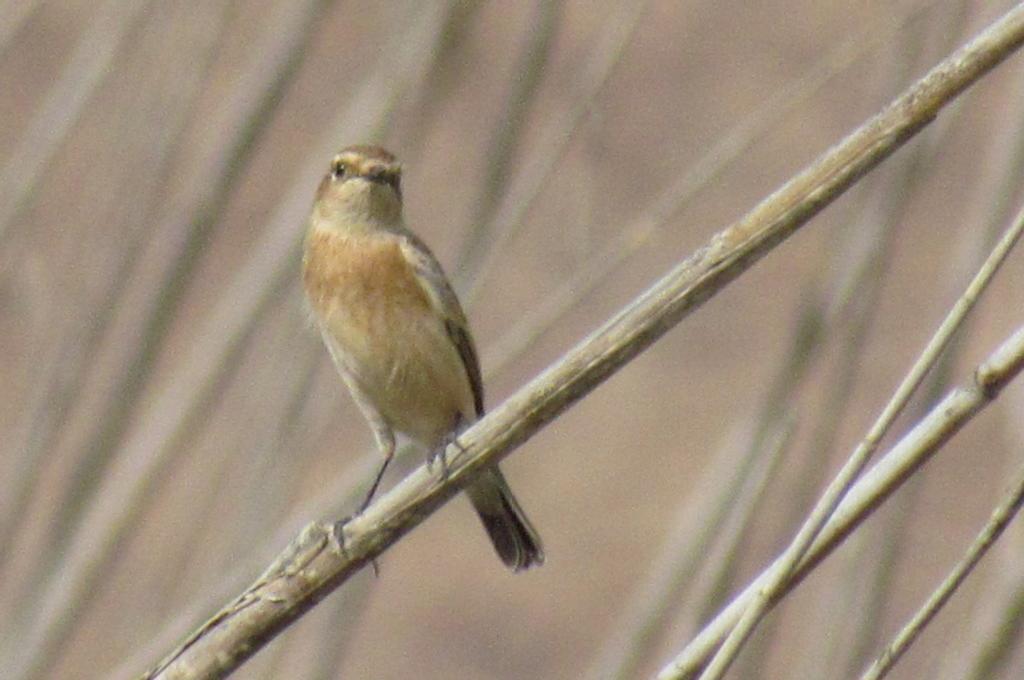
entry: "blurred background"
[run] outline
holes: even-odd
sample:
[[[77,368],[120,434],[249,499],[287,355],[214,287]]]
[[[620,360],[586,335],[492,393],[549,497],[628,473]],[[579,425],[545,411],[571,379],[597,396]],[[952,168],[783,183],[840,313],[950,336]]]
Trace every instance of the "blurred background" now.
[[[134,678],[254,578],[307,521],[352,513],[377,461],[370,436],[307,319],[298,285],[299,247],[313,193],[335,150],[350,143],[381,142],[403,160],[407,220],[442,260],[464,302],[482,355],[489,405],[498,403],[1010,6],[1012,2],[655,2],[220,0],[5,0],[0,8],[0,655],[9,678]],[[240,678],[648,678],[786,544],[808,507],[856,444],[1019,205],[1024,136],[1024,62],[1017,55],[976,85],[921,135],[749,272],[507,459],[503,467],[546,544],[545,567],[515,577],[502,568],[463,498],[447,506],[382,556],[379,577],[362,573],[270,644],[235,675]],[[764,622],[730,674],[737,678],[856,678],[951,567],[989,514],[1024,449],[1024,390],[1013,384]],[[1015,525],[891,674],[895,678],[1018,678],[1024,676],[1024,533]],[[1016,253],[886,444],[891,442],[1023,321],[1024,258]]]

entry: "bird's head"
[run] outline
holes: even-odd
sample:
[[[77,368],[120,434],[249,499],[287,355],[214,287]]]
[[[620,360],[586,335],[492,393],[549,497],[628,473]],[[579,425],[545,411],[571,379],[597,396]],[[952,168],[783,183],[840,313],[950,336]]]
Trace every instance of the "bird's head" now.
[[[344,148],[334,156],[328,172],[322,180],[317,193],[315,209],[321,219],[349,221],[355,223],[379,223],[383,225],[395,224],[401,221],[402,204],[401,189],[401,166],[393,154],[378,146],[358,145]]]

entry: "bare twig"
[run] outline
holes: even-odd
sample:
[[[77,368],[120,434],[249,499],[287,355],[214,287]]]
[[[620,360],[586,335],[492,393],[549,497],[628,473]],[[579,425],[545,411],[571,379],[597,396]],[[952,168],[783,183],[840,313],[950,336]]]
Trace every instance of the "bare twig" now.
[[[962,558],[911,619],[900,631],[880,656],[862,676],[860,680],[878,680],[887,674],[924,628],[945,604],[987,551],[999,537],[1024,502],[1024,468],[1021,467],[1012,486]]]
[[[785,586],[787,592],[793,588],[917,470],[947,441],[976,414],[997,397],[1002,388],[1024,369],[1024,328],[1020,328],[987,358],[976,370],[973,381],[950,392],[861,479],[844,499]],[[755,579],[721,612],[702,631],[660,675],[665,678],[693,678],[742,614],[745,606],[757,596],[760,589],[775,572],[778,563],[773,563]]]
[[[702,676],[707,680],[717,680],[722,677],[757,624],[770,607],[774,594],[782,589],[818,534],[869,460],[882,438],[902,411],[912,395],[960,325],[1020,234],[1019,226],[1024,226],[1024,214],[1019,224],[1009,230],[989,260],[947,317],[867,434],[825,491],[811,514],[781,558],[781,566],[761,588],[757,598],[746,610]]]
[[[958,120],[957,112],[929,132],[926,143],[917,144],[875,175],[871,201],[858,220],[856,243],[839,246],[839,257],[846,260],[850,251],[860,254],[855,264],[838,278],[840,307],[832,308],[833,316],[843,319],[836,350],[834,372],[819,410],[808,448],[810,460],[820,460],[833,454],[840,427],[848,415],[870,329],[877,315],[883,288],[891,263],[893,244],[917,188],[925,176],[934,148],[947,138],[953,121]],[[791,674],[810,677],[834,674],[853,663],[855,673],[876,638],[881,607],[888,601],[889,567],[899,544],[900,528],[905,525],[903,513],[891,510],[886,516],[890,529],[883,549],[869,551],[862,546],[873,544],[877,526],[870,535],[857,534],[855,550],[847,550],[845,568],[836,574],[832,587],[826,587],[828,600],[817,606],[822,625],[811,627],[822,632],[819,655],[807,654],[802,669],[786,666]],[[960,18],[961,7],[941,6],[930,13],[938,20],[913,27],[902,40],[893,42],[887,63],[887,89],[896,89],[920,66],[922,52],[953,49],[960,32],[949,24]],[[798,502],[790,503],[792,510],[785,526],[797,526],[821,485],[825,467],[811,463],[799,476]],[[906,492],[899,500],[900,508],[909,511],[912,495]],[[831,616],[836,607],[851,614],[838,620]],[[955,281],[964,280],[981,265],[980,261]],[[747,654],[747,668],[759,661]],[[948,365],[951,353],[943,354],[943,362]],[[935,393],[935,400],[941,397],[941,391]]]
[[[984,680],[997,677],[1018,645],[1024,624],[1024,567],[1019,563],[1020,545],[1006,545],[1005,538],[1000,557],[1010,557],[999,569],[993,571],[973,605],[971,617],[961,629],[963,633],[945,647],[936,677],[951,680]],[[1004,221],[1019,193],[1024,166],[1024,83],[1019,67],[1007,100],[1003,105],[999,122],[990,137],[991,141],[979,169],[981,173],[970,207],[971,222],[989,225],[983,230],[974,230],[958,250],[956,260],[960,269],[981,258],[980,254],[996,237],[998,225]],[[1024,442],[1018,423],[1024,422],[1024,412],[1018,390],[1010,402],[1005,421],[1016,434],[1017,446]],[[1021,526],[1016,526],[1014,536],[1021,536]]]
[[[355,506],[365,497],[365,486],[379,466],[379,453],[373,449],[346,467],[345,473],[330,486],[289,514],[240,564],[233,568],[199,599],[177,611],[172,619],[143,646],[106,675],[113,679],[126,680],[138,677],[140,670],[152,663],[152,659],[186,636],[198,621],[208,618],[225,601],[230,599],[250,583],[252,574],[257,572],[273,559],[282,544],[287,544],[308,522],[310,517],[341,516]],[[396,459],[408,458],[411,452],[409,446],[396,453]]]

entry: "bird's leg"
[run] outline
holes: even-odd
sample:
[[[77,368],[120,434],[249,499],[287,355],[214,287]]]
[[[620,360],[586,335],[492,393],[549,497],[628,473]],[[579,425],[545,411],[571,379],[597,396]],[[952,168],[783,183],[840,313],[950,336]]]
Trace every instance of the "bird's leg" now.
[[[435,461],[440,461],[441,469],[441,476],[442,480],[447,480],[448,476],[448,463],[446,452],[448,446],[453,444],[459,449],[460,453],[465,453],[465,449],[461,445],[457,439],[458,435],[463,429],[462,424],[463,420],[461,414],[457,414],[454,420],[452,427],[442,440],[439,445],[430,452],[427,459],[428,468],[432,466]]]
[[[396,443],[393,429],[377,408],[373,405],[372,401],[352,374],[346,371],[341,371],[342,377],[348,386],[356,404],[372,429],[378,449],[383,456],[384,460],[364,500],[360,506],[357,514],[361,514],[370,504],[382,480],[383,476],[395,453]]]
[[[371,419],[371,425],[373,429],[378,448],[383,455],[384,459],[366,496],[358,511],[360,515],[370,504],[381,482],[385,472],[394,455],[396,445],[393,430],[382,420]]]
[[[345,359],[345,354],[341,351],[326,327],[321,324],[321,334],[337,370],[350,392],[355,403],[373,431],[377,446],[384,458],[383,462],[364,501],[360,506],[357,514],[361,514],[368,507],[380,484],[383,476],[394,455],[395,449],[395,439],[393,430],[376,406]]]
[[[379,449],[384,454],[384,459],[366,497],[358,510],[358,514],[362,514],[370,504],[381,482],[385,472],[394,455],[395,447],[395,440],[393,432],[382,419],[370,421],[373,428],[376,441]],[[370,559],[371,564],[375,578],[380,576],[380,569],[376,559]]]

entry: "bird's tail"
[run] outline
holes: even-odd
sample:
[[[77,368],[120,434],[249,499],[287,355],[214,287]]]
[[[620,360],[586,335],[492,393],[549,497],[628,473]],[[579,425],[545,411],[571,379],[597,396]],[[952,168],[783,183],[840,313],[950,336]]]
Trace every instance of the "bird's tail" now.
[[[544,554],[539,536],[527,518],[498,467],[494,466],[482,475],[480,479],[467,489],[467,493],[502,561],[513,571],[519,571],[543,564]]]

